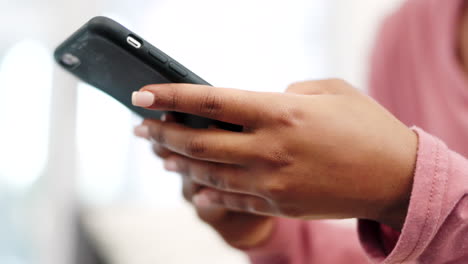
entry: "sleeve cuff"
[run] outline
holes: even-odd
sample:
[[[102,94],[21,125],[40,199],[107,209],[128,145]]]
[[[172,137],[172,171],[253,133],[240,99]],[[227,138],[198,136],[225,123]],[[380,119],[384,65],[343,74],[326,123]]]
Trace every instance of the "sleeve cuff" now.
[[[413,187],[408,212],[402,231],[392,251],[386,250],[385,241],[391,241],[392,236],[398,237],[397,233],[384,231],[379,223],[366,220],[360,220],[358,228],[361,243],[368,256],[374,261],[381,263],[406,263],[416,260],[427,247],[433,239],[440,225],[442,212],[443,201],[446,190],[448,176],[449,156],[449,151],[445,144],[418,128],[412,128],[419,136],[417,159]]]

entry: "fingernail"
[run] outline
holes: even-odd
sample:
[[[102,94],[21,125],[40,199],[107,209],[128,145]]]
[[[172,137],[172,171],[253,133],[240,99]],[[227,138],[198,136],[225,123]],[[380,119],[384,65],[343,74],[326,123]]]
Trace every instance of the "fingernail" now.
[[[149,127],[147,126],[141,125],[134,128],[134,132],[135,136],[147,139],[149,138]]]
[[[176,172],[177,172],[178,168],[176,161],[175,161],[171,159],[168,159],[164,161],[164,168],[169,171]]]
[[[132,97],[132,103],[134,106],[145,107],[149,107],[152,105],[153,105],[155,97],[154,96],[151,92],[147,91],[142,91],[144,92],[133,92]]]
[[[193,196],[192,200],[195,206],[201,208],[207,208],[212,206],[212,203],[207,196],[202,193],[201,193]]]

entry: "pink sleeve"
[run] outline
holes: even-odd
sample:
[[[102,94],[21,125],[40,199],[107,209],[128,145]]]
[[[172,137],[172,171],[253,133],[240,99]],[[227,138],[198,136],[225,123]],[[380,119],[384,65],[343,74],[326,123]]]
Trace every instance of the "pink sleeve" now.
[[[417,163],[413,187],[408,214],[401,235],[391,252],[386,252],[385,247],[382,242],[382,230],[377,223],[369,221],[360,221],[359,225],[360,237],[365,250],[375,262],[390,263],[406,263],[410,262],[427,263],[468,263],[468,160],[448,149],[444,143],[421,130],[416,129],[419,135],[419,146]]]
[[[318,263],[322,264],[331,263],[369,263],[368,259],[360,246],[355,225],[351,224],[341,224],[334,221],[305,221],[289,219],[282,219],[278,218],[276,221],[275,229],[270,239],[260,247],[247,251],[251,261],[255,264],[293,264]]]

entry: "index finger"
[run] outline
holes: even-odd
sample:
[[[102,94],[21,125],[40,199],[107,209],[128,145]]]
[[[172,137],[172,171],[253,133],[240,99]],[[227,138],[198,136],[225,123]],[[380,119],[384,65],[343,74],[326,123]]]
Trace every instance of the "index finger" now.
[[[185,84],[159,84],[145,86],[139,92],[135,92],[132,97],[132,101],[134,105],[156,110],[171,111],[186,113],[204,117],[234,124],[252,127],[256,125],[270,115],[268,111],[269,105],[266,101],[271,101],[272,96],[266,93],[261,93],[234,89],[218,88],[203,85]]]

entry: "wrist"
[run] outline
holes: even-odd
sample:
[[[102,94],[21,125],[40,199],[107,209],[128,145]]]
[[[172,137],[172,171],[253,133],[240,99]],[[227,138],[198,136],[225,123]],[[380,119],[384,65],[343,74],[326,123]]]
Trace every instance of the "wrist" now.
[[[408,199],[403,200],[398,203],[386,209],[382,215],[378,217],[377,222],[384,224],[394,229],[394,230],[401,231],[403,228],[406,218],[409,206],[409,203],[410,199],[408,196]]]
[[[413,185],[416,164],[418,145],[418,138],[417,133],[410,129],[409,130],[407,141],[403,141],[404,146],[401,148],[406,150],[402,156],[401,163],[397,167],[403,168],[401,170],[394,178],[393,186],[387,187],[393,189],[392,195],[383,203],[383,207],[376,220],[381,223],[391,227],[396,230],[400,231],[403,227],[408,211]]]

